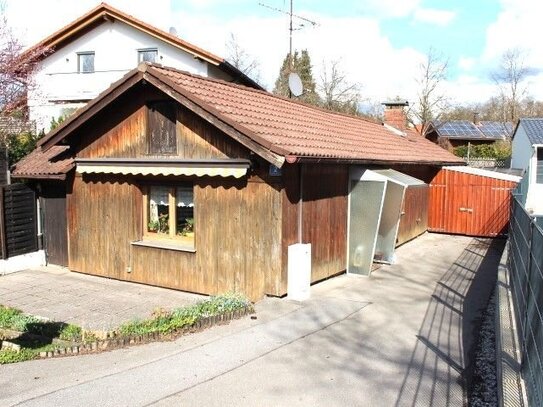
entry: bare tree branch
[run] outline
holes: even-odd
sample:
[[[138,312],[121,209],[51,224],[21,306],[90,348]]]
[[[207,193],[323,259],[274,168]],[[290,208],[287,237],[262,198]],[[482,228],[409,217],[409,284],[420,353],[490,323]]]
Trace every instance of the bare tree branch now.
[[[531,73],[530,69],[525,64],[526,53],[519,48],[507,49],[502,55],[499,68],[492,74],[492,78],[499,90],[499,94],[502,101],[503,109],[503,121],[509,121],[516,122],[519,117],[520,103],[523,97],[527,96],[527,87],[524,81]]]
[[[232,32],[229,39],[226,44],[228,54],[226,58],[233,66],[251,78],[256,82],[260,82],[260,65],[258,60],[254,58],[244,49],[240,45],[237,39]]]
[[[322,96],[322,106],[327,109],[340,112],[354,114],[358,114],[358,106],[361,101],[360,90],[360,85],[349,81],[346,75],[340,66],[340,60],[335,60],[328,62],[323,61],[323,67],[318,88]]]
[[[428,53],[425,61],[420,64],[419,69],[419,77],[415,79],[418,86],[417,101],[408,112],[409,119],[412,124],[418,124],[422,135],[424,135],[431,121],[438,120],[442,113],[448,104],[448,97],[442,88],[443,82],[447,79],[448,61],[438,54],[435,50],[431,48]]]

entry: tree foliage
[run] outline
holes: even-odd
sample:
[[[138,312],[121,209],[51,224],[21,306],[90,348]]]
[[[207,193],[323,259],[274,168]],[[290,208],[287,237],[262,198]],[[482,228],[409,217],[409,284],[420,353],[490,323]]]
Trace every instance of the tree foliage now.
[[[511,143],[508,141],[498,141],[491,144],[471,145],[470,146],[466,145],[459,146],[453,149],[454,154],[460,157],[468,157],[468,147],[469,149],[469,157],[488,158],[505,159],[511,156]]]
[[[420,64],[419,69],[419,75],[416,79],[418,89],[417,94],[417,100],[408,113],[410,121],[414,124],[419,124],[421,130],[421,134],[425,134],[427,128],[430,122],[439,119],[443,111],[448,104],[448,99],[443,88],[443,84],[447,78],[448,61],[438,54],[434,49],[430,49],[426,57],[425,61]]]
[[[290,92],[288,84],[288,78],[290,73],[294,72],[299,75],[303,86],[303,94],[296,99],[312,104],[317,105],[321,103],[320,98],[316,91],[316,83],[313,75],[311,61],[309,54],[307,50],[302,50],[301,53],[295,51],[292,56],[292,61],[289,53],[285,58],[280,69],[279,75],[275,83],[273,93],[281,96],[288,97],[290,96]]]
[[[6,19],[3,6],[0,6],[0,116],[5,118],[4,122],[16,121],[23,122],[27,121],[26,102],[27,89],[32,85],[33,75],[38,66],[39,57],[48,53],[45,48],[35,47],[23,52],[23,47],[10,28]],[[0,127],[0,142],[7,147],[10,164],[19,159],[34,148],[38,137],[30,132],[17,132],[15,135],[9,127]]]

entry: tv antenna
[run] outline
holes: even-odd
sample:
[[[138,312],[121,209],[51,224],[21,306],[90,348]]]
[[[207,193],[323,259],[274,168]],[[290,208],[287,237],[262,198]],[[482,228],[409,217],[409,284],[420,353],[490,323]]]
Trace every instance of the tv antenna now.
[[[287,11],[274,7],[268,5],[263,3],[259,3],[260,6],[267,8],[280,13],[285,14],[289,16],[289,55],[291,70],[293,69],[292,48],[293,35],[293,31],[303,29],[305,26],[304,22],[311,24],[314,28],[314,26],[318,25],[317,22],[313,21],[302,16],[297,15],[293,13],[293,0],[290,0],[290,7],[289,11]],[[293,17],[303,22],[296,28],[293,27]]]

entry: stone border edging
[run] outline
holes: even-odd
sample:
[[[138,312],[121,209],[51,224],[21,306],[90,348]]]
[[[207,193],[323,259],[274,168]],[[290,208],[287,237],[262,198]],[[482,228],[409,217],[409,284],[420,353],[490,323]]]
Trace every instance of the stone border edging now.
[[[154,342],[174,340],[184,335],[191,333],[195,333],[213,326],[226,324],[233,320],[241,318],[255,313],[253,307],[244,307],[243,309],[197,320],[194,324],[172,332],[165,334],[158,332],[140,335],[121,337],[112,337],[84,344],[65,347],[49,351],[40,352],[39,356],[41,359],[95,353],[117,349]]]
[[[519,346],[518,333],[515,322],[514,309],[508,270],[508,261],[509,241],[505,247],[498,268],[498,273],[496,285],[496,297],[497,311],[495,315],[496,333],[496,368],[498,399],[499,406],[527,406],[526,396],[524,382],[521,376],[520,370],[521,364],[521,358]]]

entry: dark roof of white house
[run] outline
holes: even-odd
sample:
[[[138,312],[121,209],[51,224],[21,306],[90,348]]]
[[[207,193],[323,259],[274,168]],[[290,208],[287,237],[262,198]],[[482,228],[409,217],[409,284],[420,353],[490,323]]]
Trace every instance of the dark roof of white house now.
[[[543,118],[523,118],[519,120],[519,125],[521,125],[524,129],[531,144],[543,144]]]

